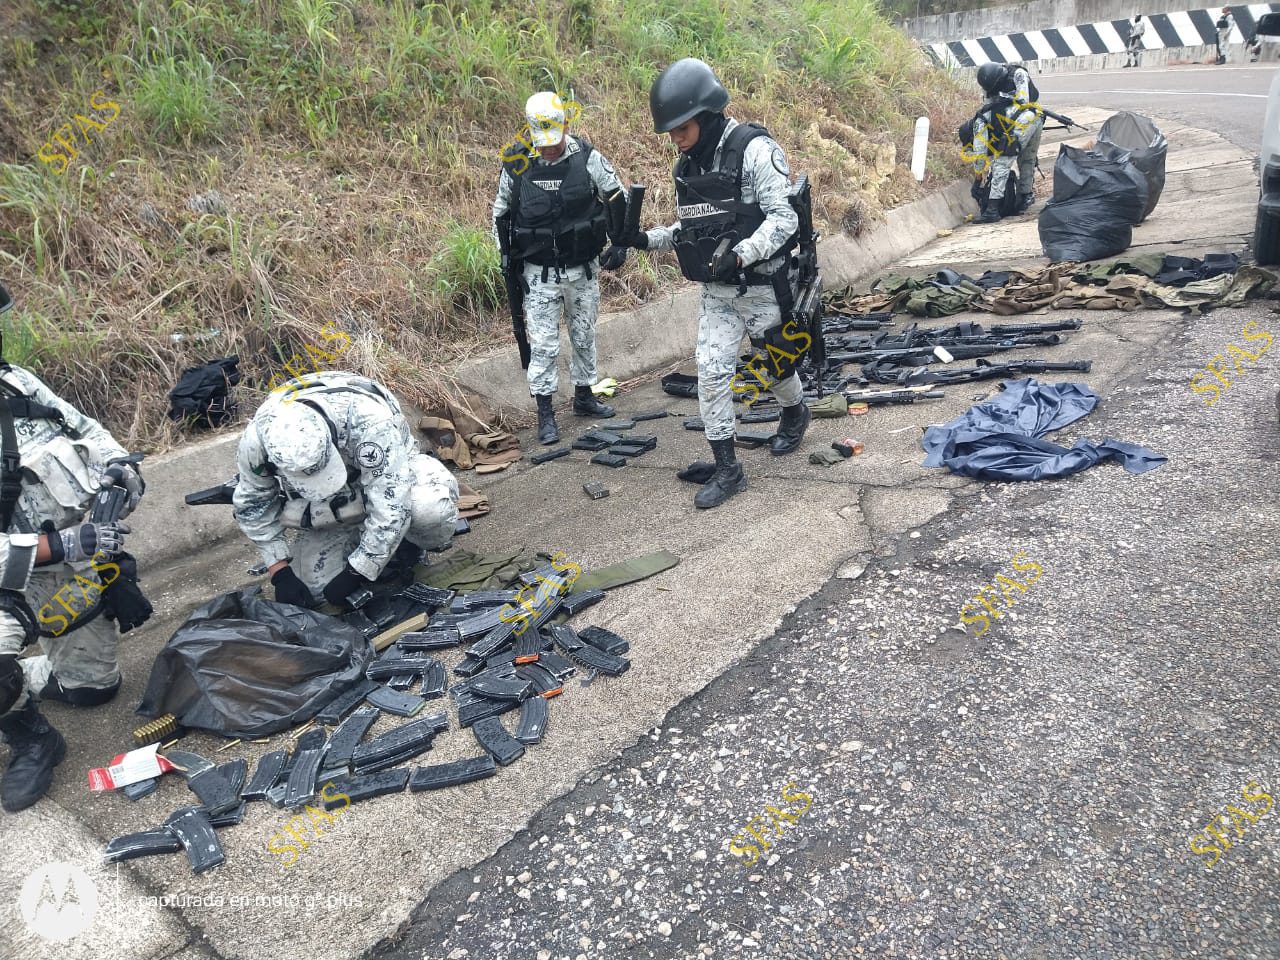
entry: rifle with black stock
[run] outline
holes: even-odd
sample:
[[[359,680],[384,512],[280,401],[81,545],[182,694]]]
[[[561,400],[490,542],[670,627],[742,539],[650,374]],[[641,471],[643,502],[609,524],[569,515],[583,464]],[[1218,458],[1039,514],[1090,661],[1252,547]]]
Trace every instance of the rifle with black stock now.
[[[239,479],[238,473],[230,481],[192,493],[185,495],[184,499],[186,504],[192,506],[217,505],[232,505],[234,491]]]
[[[816,246],[819,236],[813,226],[811,185],[807,175],[800,175],[791,187],[787,197],[798,218],[795,249],[789,264],[795,271],[795,288],[790,317],[784,310],[783,323],[794,320],[798,326],[804,326],[811,338],[807,353],[819,400],[823,394],[823,379],[827,362],[823,317],[822,288]]]
[[[513,332],[518,346],[522,369],[528,369],[531,358],[531,351],[527,335],[524,307],[523,261],[513,258],[513,218],[510,211],[495,220],[501,258],[501,267],[504,277],[509,308],[511,312]],[[513,191],[519,191],[519,183],[513,185]]]

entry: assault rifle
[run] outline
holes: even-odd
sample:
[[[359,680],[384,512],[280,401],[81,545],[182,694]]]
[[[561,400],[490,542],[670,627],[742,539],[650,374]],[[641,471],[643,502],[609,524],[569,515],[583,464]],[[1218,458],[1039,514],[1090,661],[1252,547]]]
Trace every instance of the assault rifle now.
[[[1050,110],[1041,105],[1040,108],[1044,115],[1061,123],[1064,129],[1069,129],[1074,126],[1082,130],[1087,130],[1088,128],[1081,124],[1077,123],[1067,116]]]
[[[904,389],[892,390],[864,390],[848,391],[843,394],[849,403],[864,403],[870,405],[912,403],[920,399],[931,399],[944,397],[943,391],[924,387],[909,387]]]
[[[874,365],[863,367],[864,376],[874,382],[913,386],[937,384],[946,385],[1050,372],[1091,372],[1091,361],[1048,362],[1035,359],[1028,359],[994,364],[979,360],[974,367],[954,369],[914,369],[888,366],[871,369]]]
[[[191,506],[212,505],[232,505],[234,491],[239,479],[238,473],[230,481],[192,493],[185,495],[184,499],[186,504]]]
[[[501,269],[504,276],[508,302],[512,317],[512,325],[519,352],[522,368],[528,370],[531,358],[531,352],[527,334],[524,307],[524,286],[522,262],[513,258],[513,219],[510,211],[495,220],[501,258]],[[521,188],[517,182],[512,189],[517,193]]]
[[[824,335],[821,280],[816,247],[819,235],[813,228],[811,185],[807,175],[801,175],[789,190],[788,199],[798,218],[795,249],[790,259],[789,267],[795,271],[794,290],[791,294],[792,304],[789,317],[784,307],[782,319],[784,326],[789,319],[806,328],[811,340],[807,353],[819,398],[823,392],[822,381],[827,363],[827,356]]]
[[[942,359],[935,350],[945,349],[952,359],[973,359],[995,353],[1028,347],[1056,345],[1062,341],[1057,334],[1046,334],[1003,339],[991,338],[962,338],[956,341],[922,346],[857,349],[832,355],[843,363],[861,362],[869,366],[888,364],[903,366],[923,366]],[[864,368],[863,376],[871,379]]]

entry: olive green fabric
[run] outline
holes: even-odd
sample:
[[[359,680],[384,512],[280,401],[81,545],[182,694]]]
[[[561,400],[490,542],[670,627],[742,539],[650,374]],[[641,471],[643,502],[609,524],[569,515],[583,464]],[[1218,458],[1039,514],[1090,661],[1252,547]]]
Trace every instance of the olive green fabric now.
[[[598,589],[607,590],[642,580],[655,575],[678,565],[680,559],[664,550],[653,553],[631,558],[627,560],[584,573],[574,583],[570,593],[579,593],[589,590]]]
[[[839,393],[834,393],[809,405],[811,416],[818,418],[836,418],[848,416],[848,402],[845,396]]]

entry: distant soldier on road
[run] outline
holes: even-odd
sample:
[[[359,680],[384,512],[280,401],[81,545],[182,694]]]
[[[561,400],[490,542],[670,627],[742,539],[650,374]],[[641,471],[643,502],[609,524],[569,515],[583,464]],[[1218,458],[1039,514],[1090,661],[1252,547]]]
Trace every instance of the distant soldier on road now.
[[[1146,24],[1142,19],[1141,14],[1136,14],[1129,24],[1127,44],[1127,58],[1124,67],[1140,67],[1140,58],[1143,47],[1142,38],[1146,29]]]
[[[1234,19],[1229,7],[1223,7],[1221,15],[1215,24],[1216,30],[1217,64],[1221,65],[1227,63],[1227,46],[1234,27]]]

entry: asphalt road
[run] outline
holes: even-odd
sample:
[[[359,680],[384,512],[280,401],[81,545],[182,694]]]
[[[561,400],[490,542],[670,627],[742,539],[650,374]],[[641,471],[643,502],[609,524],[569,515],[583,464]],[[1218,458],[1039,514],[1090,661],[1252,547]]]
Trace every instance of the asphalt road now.
[[[1280,431],[1275,410],[1280,363],[1274,350],[1241,370],[1212,407],[1188,389],[1192,374],[1241,335],[1249,319],[1280,337],[1273,301],[1195,318],[1161,313],[1157,337],[1126,355],[1098,410],[1055,440],[1117,438],[1152,446],[1170,462],[1140,477],[1107,465],[1059,482],[964,485],[943,515],[912,530],[874,537],[872,555],[855,558],[737,665],[678,706],[647,737],[544,809],[495,856],[436,887],[401,932],[372,953],[395,958],[537,958],[854,957],[1039,960],[1202,957],[1258,960],[1280,957],[1280,817],[1262,797],[1280,789],[1280,691],[1276,683],[1280,558]],[[1237,77],[1244,90],[1264,90],[1271,69],[1177,69],[1044,79],[1046,102],[1140,108],[1202,125],[1255,150],[1263,101],[1200,91],[1213,73]],[[959,608],[999,575],[1010,578],[1007,610],[978,637],[959,628]],[[1120,350],[1150,331],[1150,312],[1086,316]],[[1227,838],[1216,858],[1190,842],[1218,814]],[[756,557],[743,566],[765,594],[775,565]],[[870,481],[861,487],[860,505],[899,493]],[[725,632],[752,614],[737,608],[722,619]],[[1234,249],[1242,249],[1248,222],[1236,219]]]
[[[1131,69],[1119,68],[1084,74],[1057,74],[1034,78],[1045,104],[1064,113],[1077,106],[1096,106],[1170,118],[1203,129],[1214,130],[1236,145],[1256,152],[1259,148],[1268,90],[1277,68],[1275,62],[1244,65],[1155,67]]]

